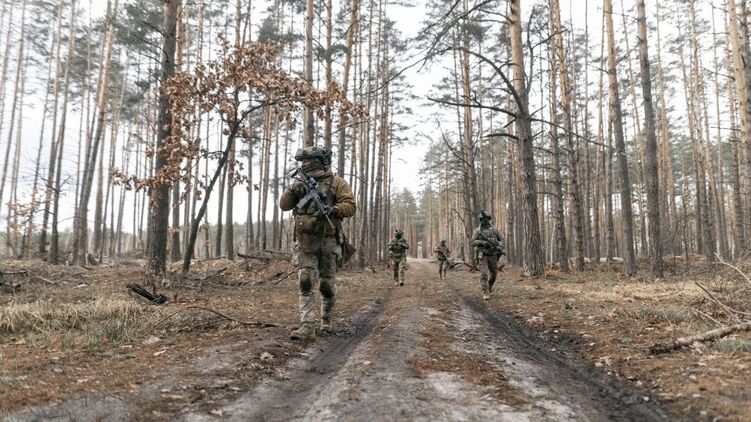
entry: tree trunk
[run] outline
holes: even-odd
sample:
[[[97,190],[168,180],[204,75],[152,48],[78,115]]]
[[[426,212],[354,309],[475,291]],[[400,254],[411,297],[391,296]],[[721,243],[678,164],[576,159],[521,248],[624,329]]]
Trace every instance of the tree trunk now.
[[[347,46],[345,58],[344,69],[342,80],[342,95],[346,97],[348,92],[350,73],[350,69],[352,61],[352,49],[355,36],[359,31],[359,0],[351,0],[350,20],[347,32]],[[340,176],[344,176],[345,160],[345,149],[346,145],[345,140],[346,129],[348,118],[347,113],[340,113],[339,117],[338,132],[338,161],[337,172]],[[357,158],[353,155],[350,159],[354,162]],[[355,144],[354,135],[352,138],[353,145]]]
[[[54,186],[52,198],[53,203],[52,215],[50,251],[48,261],[53,264],[57,264],[59,257],[59,235],[58,231],[59,211],[59,203],[62,185],[61,180],[62,153],[63,151],[65,138],[64,134],[66,125],[69,91],[70,93],[70,74],[72,66],[72,61],[75,48],[75,5],[73,5],[71,13],[71,20],[69,38],[69,48],[67,62],[66,64],[63,101],[63,108],[60,123],[60,127],[57,133],[57,139],[55,142],[57,155],[56,160],[53,186]],[[76,227],[74,220],[74,232]]]
[[[623,218],[624,252],[624,273],[633,276],[636,272],[636,263],[634,249],[632,200],[628,164],[626,153],[622,119],[622,113],[619,95],[616,63],[617,59],[615,48],[614,31],[612,17],[612,0],[604,0],[604,12],[606,16],[606,21],[608,42],[608,60],[610,112],[612,120],[615,140],[621,192],[621,205]]]
[[[308,83],[312,84],[313,80],[313,36],[314,14],[314,0],[306,0],[306,20],[304,68],[304,78]],[[314,118],[312,110],[307,105],[304,109],[304,120],[303,124],[304,136],[304,146],[313,146],[315,143],[314,122]]]
[[[554,222],[554,231],[552,251],[552,259],[559,264],[561,271],[569,272],[569,259],[566,235],[563,192],[560,165],[560,157],[558,127],[558,108],[557,91],[558,65],[556,47],[550,47],[550,68],[549,72],[550,86],[550,124],[551,178],[553,191],[551,197],[551,205]],[[555,23],[556,9],[558,5],[557,0],[553,0],[551,7],[551,33],[557,33],[558,29]]]
[[[741,124],[742,133],[741,144],[746,146],[746,154],[745,178],[747,182],[751,172],[751,56],[749,49],[749,44],[746,38],[747,33],[741,34],[738,28],[738,19],[735,0],[727,0],[726,4],[728,13],[729,32],[732,45],[735,79]],[[743,237],[748,236],[748,233],[744,227],[743,232]],[[745,222],[739,226],[746,226],[749,222]],[[739,227],[738,222],[735,227]],[[747,213],[751,216],[751,212]]]
[[[558,0],[553,0],[551,10],[553,17],[556,43],[557,61],[560,65],[560,70],[564,127],[566,133],[569,174],[569,189],[573,211],[576,257],[576,267],[579,271],[584,270],[584,221],[578,173],[578,149],[574,142],[574,128],[572,124],[571,89],[566,61],[566,56],[563,44],[560,11]]]
[[[521,32],[521,9],[520,0],[510,0],[510,28],[514,85],[517,97],[516,135],[519,139],[522,173],[522,191],[524,242],[524,273],[531,276],[537,276],[544,274],[544,258],[541,248],[538,220],[536,174],[533,146],[533,136],[528,104],[528,97],[529,93],[526,79]]]
[[[639,0],[637,3],[638,15],[639,53],[643,102],[644,106],[646,151],[645,150],[646,166],[646,174],[647,200],[649,224],[649,252],[651,271],[655,278],[662,278],[664,271],[662,257],[662,241],[660,231],[659,180],[657,158],[657,145],[655,123],[655,114],[653,110],[650,66],[648,51],[647,26],[644,0]]]
[[[163,274],[166,270],[168,225],[169,221],[170,185],[160,180],[149,192],[149,218],[148,223],[149,239],[147,256],[149,271],[155,274]],[[164,0],[164,13],[163,42],[161,62],[161,82],[163,83],[174,75],[175,69],[176,36],[178,12],[182,0]],[[168,163],[168,155],[160,150],[172,134],[172,118],[170,101],[165,93],[160,93],[159,98],[158,129],[155,170],[158,174]]]

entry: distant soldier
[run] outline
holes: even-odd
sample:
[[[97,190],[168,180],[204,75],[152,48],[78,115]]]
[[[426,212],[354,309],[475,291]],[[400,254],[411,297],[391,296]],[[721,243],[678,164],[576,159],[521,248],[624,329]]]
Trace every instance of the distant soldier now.
[[[396,285],[404,286],[404,272],[407,260],[406,256],[406,252],[409,247],[408,243],[403,237],[403,232],[396,228],[394,232],[395,237],[391,239],[388,245],[389,257],[391,259],[391,263],[393,267],[393,279]]]
[[[481,285],[483,293],[483,299],[489,299],[497,276],[498,266],[498,258],[504,254],[502,241],[499,233],[491,224],[491,215],[484,210],[479,213],[480,226],[474,230],[471,243],[475,250],[478,266],[481,271]]]
[[[294,222],[294,241],[293,262],[298,271],[299,281],[299,308],[301,324],[298,329],[292,331],[291,338],[307,340],[315,338],[315,311],[317,296],[315,289],[318,287],[322,296],[320,329],[322,334],[330,334],[332,317],[336,301],[336,288],[334,277],[342,258],[342,247],[344,239],[341,227],[342,219],[352,217],[356,210],[356,203],[350,187],[345,180],[331,173],[331,150],[314,146],[298,150],[294,159],[299,162],[299,167],[290,176],[297,180],[286,188],[279,201],[280,208],[285,211],[293,210]]]
[[[440,279],[446,279],[446,273],[448,269],[449,265],[449,261],[450,251],[446,244],[446,240],[441,240],[440,244],[434,251],[438,262],[439,270],[439,275]]]

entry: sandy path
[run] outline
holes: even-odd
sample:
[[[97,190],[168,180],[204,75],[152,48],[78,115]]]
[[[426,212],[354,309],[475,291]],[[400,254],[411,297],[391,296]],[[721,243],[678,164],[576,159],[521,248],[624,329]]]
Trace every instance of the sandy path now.
[[[255,390],[222,404],[223,416],[229,420],[295,420],[314,421],[337,420],[351,421],[372,420],[507,420],[511,421],[612,420],[668,420],[668,415],[650,402],[645,403],[638,393],[613,385],[596,371],[581,363],[571,362],[550,352],[527,332],[502,316],[497,315],[475,297],[465,296],[453,287],[454,283],[472,282],[477,276],[464,274],[446,282],[439,282],[433,275],[433,265],[425,261],[412,261],[408,273],[406,286],[393,288],[382,302],[362,311],[352,326],[339,332],[338,336],[311,344],[304,356],[287,363],[282,376],[265,380]],[[487,378],[488,373],[495,373],[504,385],[475,384],[464,378]],[[200,414],[183,415],[185,420],[204,420],[210,417]],[[453,360],[454,368],[441,368],[445,356]],[[387,275],[374,275],[374,282],[389,283]],[[492,394],[502,389],[505,394]]]
[[[654,401],[648,400],[639,392],[619,385],[589,365],[552,350],[536,335],[490,307],[480,299],[479,288],[468,295],[457,287],[465,283],[478,286],[477,274],[453,271],[448,281],[438,281],[434,264],[422,260],[410,261],[405,287],[394,286],[382,297],[345,320],[336,320],[336,335],[313,342],[298,356],[275,368],[275,372],[247,390],[213,394],[209,403],[193,402],[178,413],[161,413],[163,419],[192,421],[215,420],[321,421],[404,420],[432,421],[443,420],[545,421],[620,420],[657,421],[672,419]],[[154,415],[141,413],[139,402],[132,398],[100,396],[80,398],[50,407],[40,406],[28,413],[8,416],[7,420],[148,420]],[[195,360],[195,365],[231,367],[243,351],[241,345],[228,345],[219,354],[215,351]],[[181,376],[175,373],[173,378],[143,387],[139,394],[145,398],[179,385]],[[372,283],[391,283],[386,272],[370,275]],[[208,371],[204,383],[232,382]]]

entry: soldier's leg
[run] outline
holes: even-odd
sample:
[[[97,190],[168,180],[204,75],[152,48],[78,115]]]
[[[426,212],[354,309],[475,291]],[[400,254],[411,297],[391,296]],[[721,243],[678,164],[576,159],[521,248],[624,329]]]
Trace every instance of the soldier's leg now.
[[[495,283],[497,276],[497,261],[498,261],[496,256],[487,257],[488,267],[488,273],[489,277],[488,282],[488,288],[489,292],[492,292],[493,287]]]
[[[407,261],[405,256],[403,258],[399,260],[399,275],[398,273],[400,285],[403,285],[404,281],[404,274]]]
[[[395,259],[391,259],[391,263],[393,268],[393,279],[394,281],[398,281],[399,273],[399,260],[394,258]]]
[[[484,295],[488,292],[489,288],[489,271],[487,257],[483,256],[479,261],[478,266],[481,272],[480,283],[481,281],[481,287]]]
[[[319,259],[320,285],[319,289],[321,293],[321,331],[330,331],[333,313],[336,303],[336,292],[335,275],[337,268],[337,263],[340,257],[341,250],[334,237],[327,237],[323,242],[320,252]]]
[[[318,243],[316,239],[302,238],[296,244],[294,250],[293,261],[298,270],[298,278],[299,296],[298,305],[300,316],[301,327],[291,333],[293,339],[315,338],[315,329],[314,325],[315,321],[316,291],[318,280],[318,255],[317,250]]]

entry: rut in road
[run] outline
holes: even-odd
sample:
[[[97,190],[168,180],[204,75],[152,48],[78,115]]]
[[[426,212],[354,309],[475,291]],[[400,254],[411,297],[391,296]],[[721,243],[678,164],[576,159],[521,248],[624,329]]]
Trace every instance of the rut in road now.
[[[362,310],[349,327],[340,328],[337,336],[313,342],[301,358],[290,361],[278,376],[265,380],[249,393],[226,400],[221,406],[225,418],[231,420],[426,420],[630,420],[649,421],[669,420],[670,416],[653,402],[643,402],[639,392],[618,385],[590,366],[550,351],[536,336],[476,298],[460,293],[457,283],[476,283],[477,274],[456,273],[446,282],[438,281],[433,266],[426,261],[411,261],[405,287],[395,286],[381,302]],[[201,420],[210,418],[202,414],[183,415],[184,420]],[[374,275],[373,283],[390,283],[386,274]]]

